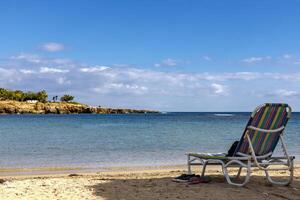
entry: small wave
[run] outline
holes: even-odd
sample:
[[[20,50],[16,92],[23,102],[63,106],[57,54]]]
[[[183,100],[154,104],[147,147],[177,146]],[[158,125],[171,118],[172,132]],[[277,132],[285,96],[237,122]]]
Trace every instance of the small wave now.
[[[223,117],[235,116],[233,115],[235,114],[226,113],[217,113],[212,115],[218,116]]]

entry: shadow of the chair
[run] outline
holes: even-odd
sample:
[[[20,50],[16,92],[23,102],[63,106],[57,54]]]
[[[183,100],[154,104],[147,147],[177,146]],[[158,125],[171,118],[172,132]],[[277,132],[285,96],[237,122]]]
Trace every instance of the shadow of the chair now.
[[[190,185],[186,183],[178,183],[172,182],[172,177],[139,179],[121,179],[105,180],[101,183],[88,187],[93,190],[95,196],[101,197],[107,200],[143,200],[154,199],[158,200],[165,199],[187,199],[185,200],[194,199],[261,199],[300,199],[300,177],[295,177],[294,182],[289,186],[278,186],[267,184],[265,177],[259,176],[252,176],[250,182],[244,187],[237,187],[227,184],[223,176],[219,175],[211,176],[213,180],[209,183],[205,183],[193,185]],[[287,177],[278,177],[282,179]]]

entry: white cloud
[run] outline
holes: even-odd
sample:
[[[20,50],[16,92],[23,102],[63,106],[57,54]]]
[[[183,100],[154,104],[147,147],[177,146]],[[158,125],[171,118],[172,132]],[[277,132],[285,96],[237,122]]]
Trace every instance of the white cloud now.
[[[290,54],[285,54],[282,56],[284,59],[288,59],[292,58],[292,55]]]
[[[11,84],[18,83],[20,80],[21,82],[21,78],[22,77],[18,76],[18,71],[14,69],[10,69],[2,68],[0,66],[0,83],[1,87],[10,87]]]
[[[247,58],[242,61],[248,63],[253,63],[263,60],[263,58],[261,57],[250,57],[252,58]]]
[[[4,78],[5,80],[5,77],[10,77],[15,75],[16,74],[16,70],[12,69],[1,68],[0,66],[0,77]]]
[[[217,81],[236,80],[249,80],[258,79],[262,77],[263,76],[267,76],[267,75],[263,73],[253,72],[241,72],[229,73],[223,72],[225,73],[204,73],[194,74],[194,76],[200,79],[202,79],[212,81]],[[270,76],[272,76],[271,73]]]
[[[64,64],[69,64],[73,62],[69,59],[57,58],[53,59],[51,61],[56,64],[61,64],[59,65]]]
[[[211,61],[212,59],[212,58],[208,56],[204,56],[201,58],[207,61]]]
[[[50,43],[46,43],[41,46],[41,50],[42,49],[49,52],[56,52],[61,51],[65,49],[65,46],[62,44],[54,42],[48,42]]]
[[[124,64],[114,64],[111,66],[116,67],[130,67],[132,65]]]
[[[299,65],[300,63],[300,58],[294,55],[290,54],[285,54],[279,57],[279,61],[281,64],[290,65]]]
[[[300,64],[300,60],[298,60],[292,63],[295,65],[299,65]]]
[[[162,61],[163,66],[164,65],[169,66],[174,66],[178,65],[178,61],[174,59],[168,58]]]
[[[123,89],[137,90],[135,89],[143,90],[143,91],[147,90],[147,87],[135,85],[136,84],[128,84],[118,83],[114,83],[109,85],[111,86],[109,87],[117,89],[123,88],[121,89],[125,88]]]
[[[269,60],[273,58],[270,56],[266,56],[264,57],[253,57],[247,58],[242,60],[243,62],[251,64],[251,63],[255,63],[265,60]]]
[[[94,91],[98,93],[105,94],[111,93],[118,94],[133,94],[138,95],[145,94],[148,90],[148,88],[144,86],[140,86],[135,84],[114,83],[108,83],[110,84],[105,84],[101,87],[93,88],[93,92]]]
[[[66,73],[70,71],[66,69],[53,68],[45,67],[41,67],[39,72],[42,73]]]
[[[269,60],[273,58],[271,56],[267,56],[263,58],[267,60]]]
[[[168,66],[177,66],[180,62],[181,61],[170,58],[168,58],[163,60],[159,63],[155,63],[154,65],[155,67]]]
[[[21,69],[20,72],[24,74],[35,74],[36,72],[32,70],[28,69]]]
[[[22,60],[32,63],[41,63],[41,59],[38,55],[25,53],[20,53],[19,55],[13,56],[10,57],[11,60]]]
[[[228,94],[227,87],[225,85],[214,83],[213,84],[212,82],[211,87],[213,94],[218,95],[226,95]]]
[[[62,94],[67,91],[76,96],[78,100],[89,104],[98,105],[98,104],[116,106],[121,105],[125,107],[138,107],[160,105],[164,105],[158,109],[171,108],[175,108],[181,105],[190,107],[199,105],[199,101],[194,100],[199,99],[208,105],[215,103],[219,103],[242,100],[247,95],[246,101],[258,102],[265,101],[271,95],[278,97],[290,97],[299,96],[300,73],[280,73],[258,72],[221,72],[217,73],[207,72],[202,73],[198,72],[191,73],[185,72],[171,72],[158,69],[154,70],[132,67],[124,65],[120,66],[116,66],[92,65],[77,63],[67,59],[59,58],[59,60],[38,57],[41,63],[31,62],[20,62],[31,57],[22,55],[6,62],[5,67],[0,66],[0,83],[2,87],[6,87],[11,89],[36,90],[44,89],[48,91],[50,95]],[[282,85],[289,87],[284,90],[275,90]],[[22,59],[17,63],[15,59]],[[260,97],[254,96],[261,93]],[[270,94],[267,91],[275,91]],[[218,100],[222,95],[222,101]]]
[[[111,68],[107,66],[93,66],[95,67],[90,67],[80,68],[80,71],[83,72],[90,73],[97,72],[101,72],[105,70]]]
[[[67,84],[71,84],[71,81],[66,79],[65,77],[58,77],[60,78],[56,78],[58,79],[56,80],[58,84],[62,85]]]
[[[299,92],[292,90],[281,89],[274,91],[275,92],[269,94],[269,96],[273,96],[288,97],[292,97],[299,96],[300,94]]]
[[[74,65],[73,61],[69,59],[61,58],[48,58],[42,57],[38,55],[29,53],[22,53],[15,55],[8,58],[12,61],[15,61],[19,66],[24,65],[33,67],[34,66],[47,65],[51,65],[70,66]]]

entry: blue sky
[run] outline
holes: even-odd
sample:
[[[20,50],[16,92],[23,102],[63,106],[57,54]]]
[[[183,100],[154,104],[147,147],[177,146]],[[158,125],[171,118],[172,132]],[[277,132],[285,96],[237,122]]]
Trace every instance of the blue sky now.
[[[250,111],[258,104],[265,102],[286,102],[291,104],[295,110],[300,110],[300,26],[300,1],[185,1],[181,0],[151,1],[32,1],[0,1],[0,8],[0,86],[12,89],[33,90],[46,89],[50,95],[60,95],[67,93],[75,95],[77,100],[88,104],[117,107],[144,108],[172,111]]]

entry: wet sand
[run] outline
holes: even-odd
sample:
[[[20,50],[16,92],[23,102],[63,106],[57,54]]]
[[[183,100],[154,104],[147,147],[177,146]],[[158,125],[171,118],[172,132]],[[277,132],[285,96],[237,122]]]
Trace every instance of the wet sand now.
[[[267,183],[261,171],[254,171],[249,183],[243,188],[228,185],[221,173],[221,169],[217,167],[209,167],[206,174],[212,177],[212,182],[204,184],[190,185],[186,183],[176,183],[171,181],[173,177],[180,175],[185,170],[185,166],[148,167],[123,168],[112,168],[91,173],[83,173],[79,171],[75,172],[70,175],[68,170],[65,174],[54,174],[55,170],[51,170],[51,174],[30,175],[26,174],[13,175],[0,175],[0,199],[6,200],[25,199],[92,199],[111,200],[164,199],[260,199],[300,199],[300,164],[295,167],[295,175],[294,182],[289,186],[275,186]],[[284,178],[285,174],[281,172],[271,174],[279,178]]]

